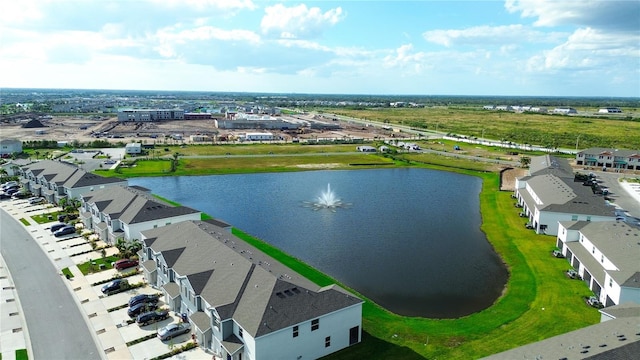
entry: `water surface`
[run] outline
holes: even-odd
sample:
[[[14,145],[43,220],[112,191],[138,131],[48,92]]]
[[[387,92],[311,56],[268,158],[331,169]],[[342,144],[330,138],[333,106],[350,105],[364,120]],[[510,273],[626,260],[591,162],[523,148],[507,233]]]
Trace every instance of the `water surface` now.
[[[507,271],[480,230],[479,194],[482,184],[481,179],[465,175],[422,169],[385,169],[380,170],[334,171],[149,178],[129,179],[130,185],[140,185],[159,195],[204,212],[262,239],[317,268],[363,294],[389,310],[400,315],[445,318],[464,316],[488,307],[500,296],[507,279]],[[349,208],[315,210],[305,206],[305,202],[314,201],[330,184],[335,196],[350,204]]]

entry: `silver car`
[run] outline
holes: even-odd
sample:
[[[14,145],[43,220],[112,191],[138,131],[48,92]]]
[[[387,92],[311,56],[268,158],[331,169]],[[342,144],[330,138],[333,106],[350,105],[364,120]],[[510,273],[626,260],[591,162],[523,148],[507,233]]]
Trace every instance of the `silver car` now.
[[[157,336],[161,341],[164,341],[175,337],[180,335],[190,333],[190,323],[172,323],[162,328],[158,331]]]

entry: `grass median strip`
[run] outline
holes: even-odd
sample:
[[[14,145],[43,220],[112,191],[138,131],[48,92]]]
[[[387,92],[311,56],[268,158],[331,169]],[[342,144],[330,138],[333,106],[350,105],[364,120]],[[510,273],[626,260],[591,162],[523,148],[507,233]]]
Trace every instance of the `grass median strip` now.
[[[157,336],[157,332],[155,332],[153,333],[140,338],[127,342],[126,345],[128,347],[145,341],[151,339],[155,338]]]

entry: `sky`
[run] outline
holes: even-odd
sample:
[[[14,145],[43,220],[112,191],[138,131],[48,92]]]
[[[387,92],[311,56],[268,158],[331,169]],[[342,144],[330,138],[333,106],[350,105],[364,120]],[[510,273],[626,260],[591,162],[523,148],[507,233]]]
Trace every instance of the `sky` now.
[[[0,88],[55,88],[331,94],[531,96],[577,96],[640,97],[640,0],[599,0],[407,1],[376,0],[326,1],[210,0],[105,0],[91,1],[61,0],[22,0],[0,2]]]

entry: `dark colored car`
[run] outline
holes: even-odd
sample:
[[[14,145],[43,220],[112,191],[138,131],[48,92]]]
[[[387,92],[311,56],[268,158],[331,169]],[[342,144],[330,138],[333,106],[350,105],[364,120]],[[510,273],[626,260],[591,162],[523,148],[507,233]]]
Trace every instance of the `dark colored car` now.
[[[12,196],[8,194],[7,194],[4,192],[0,192],[0,199],[10,199]]]
[[[72,234],[76,233],[76,229],[75,226],[71,225],[67,225],[59,229],[54,232],[54,236],[59,237],[66,235]]]
[[[159,299],[158,295],[154,294],[139,294],[141,295],[137,295],[130,298],[128,303],[129,307],[131,307],[140,303],[156,303],[160,300]]]
[[[79,214],[75,214],[71,213],[69,214],[62,214],[58,215],[57,219],[61,222],[66,221],[73,220],[77,218]]]
[[[28,192],[16,192],[10,197],[13,199],[26,199],[32,196],[32,194]]]
[[[158,331],[157,336],[161,341],[164,341],[180,335],[185,334],[190,332],[190,323],[172,323],[162,328]]]
[[[4,192],[7,194],[12,195],[16,193],[21,189],[17,187],[12,187],[10,188],[5,190]]]
[[[156,310],[154,311],[148,312],[141,314],[137,316],[136,321],[140,326],[146,325],[167,319],[169,316],[169,310]]]
[[[114,267],[117,270],[119,270],[137,266],[138,264],[138,260],[130,259],[122,259],[115,262]]]
[[[136,317],[141,314],[147,312],[157,309],[157,303],[146,303],[142,302],[130,307],[127,312],[128,316],[133,318]]]
[[[53,233],[54,233],[58,230],[66,226],[68,226],[68,224],[62,223],[57,223],[59,224],[55,224],[50,227],[50,231]]]
[[[104,285],[101,289],[102,293],[108,295],[118,292],[123,288],[127,287],[129,282],[125,279],[116,279]]]

